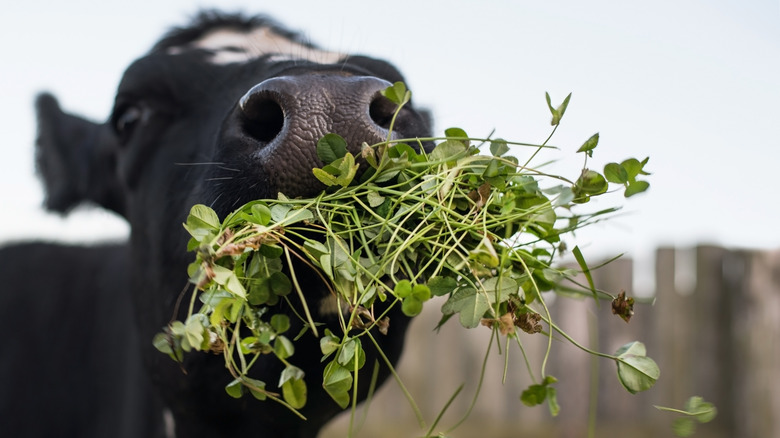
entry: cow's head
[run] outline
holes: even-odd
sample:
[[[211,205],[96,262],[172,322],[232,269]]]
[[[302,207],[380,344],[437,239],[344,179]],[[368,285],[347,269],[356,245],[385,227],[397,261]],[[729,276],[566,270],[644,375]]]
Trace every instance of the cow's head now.
[[[210,204],[223,214],[252,199],[273,198],[281,191],[290,196],[310,195],[322,189],[310,169],[320,165],[313,146],[322,135],[331,131],[345,137],[353,153],[359,152],[361,142],[377,142],[387,138],[387,129],[395,106],[378,93],[402,77],[396,68],[382,60],[321,50],[263,17],[249,18],[204,13],[191,26],[173,30],[127,70],[119,86],[112,115],[105,124],[94,124],[61,112],[55,99],[47,94],[39,98],[38,111],[40,124],[38,164],[46,185],[48,208],[63,212],[84,201],[90,201],[131,219],[140,208],[170,208],[171,197],[162,205],[147,196],[191,196],[186,201]],[[428,135],[428,121],[410,106],[402,110],[395,127],[395,135],[408,137]]]
[[[275,404],[228,399],[222,391],[227,376],[220,358],[200,356],[188,358],[186,377],[172,360],[151,350],[151,336],[170,320],[180,291],[186,284],[186,236],[181,226],[191,205],[201,203],[213,206],[221,216],[253,199],[275,198],[280,191],[291,197],[312,195],[323,189],[310,170],[321,165],[315,151],[316,141],[330,131],[346,138],[350,150],[357,155],[363,142],[374,143],[384,140],[395,106],[379,92],[402,77],[387,61],[320,50],[267,19],[203,13],[190,26],[173,30],[126,70],[118,89],[114,109],[108,121],[99,125],[61,112],[55,98],[44,94],[37,103],[39,117],[38,166],[47,188],[47,207],[64,212],[85,200],[124,215],[131,225],[133,289],[141,337],[150,341],[146,362],[177,417],[177,428],[183,437],[196,430],[227,433],[231,419],[251,410],[255,427],[274,428],[279,437],[290,431],[295,418]],[[407,137],[429,136],[427,120],[410,105],[401,110],[394,128],[394,136]],[[338,409],[324,394],[312,394],[304,413],[311,417],[307,433],[314,431]],[[393,360],[397,359],[406,324],[397,321],[389,350]],[[322,368],[318,357],[306,358],[305,370],[313,376],[310,391],[317,393],[316,379]],[[311,339],[307,348],[317,351],[317,339]],[[309,286],[313,293],[322,288],[312,281]],[[268,364],[268,373],[280,371]],[[188,431],[183,423],[195,423]]]

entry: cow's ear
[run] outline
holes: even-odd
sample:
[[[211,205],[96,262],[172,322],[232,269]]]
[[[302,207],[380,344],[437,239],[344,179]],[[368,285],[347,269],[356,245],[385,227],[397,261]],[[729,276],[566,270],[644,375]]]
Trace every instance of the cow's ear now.
[[[38,123],[38,136],[36,144],[36,168],[43,182],[45,193],[45,208],[65,214],[76,206],[84,202],[96,204],[124,216],[125,204],[122,187],[116,175],[116,158],[118,143],[109,125],[95,123],[62,111],[56,99],[51,94],[41,94],[36,101],[36,108]]]

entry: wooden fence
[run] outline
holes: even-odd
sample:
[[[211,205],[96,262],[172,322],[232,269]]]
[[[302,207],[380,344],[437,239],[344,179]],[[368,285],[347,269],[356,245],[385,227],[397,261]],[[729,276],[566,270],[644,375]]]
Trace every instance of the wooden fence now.
[[[613,361],[593,358],[557,336],[545,371],[559,380],[555,385],[562,411],[553,419],[544,405],[531,408],[522,404],[519,396],[532,382],[517,343],[492,342],[480,394],[467,419],[446,436],[491,438],[516,437],[586,437],[593,409],[596,420],[596,436],[672,437],[671,424],[677,415],[658,411],[653,405],[681,408],[689,396],[699,395],[716,404],[719,416],[712,422],[698,427],[696,437],[780,437],[780,252],[729,250],[709,245],[690,249],[660,248],[655,255],[655,302],[636,304],[634,317],[629,324],[611,314],[610,303],[555,297],[549,309],[563,330],[584,346],[608,353],[633,340],[642,341],[661,368],[661,377],[653,389],[633,396],[618,383]],[[457,424],[471,407],[491,332],[484,328],[466,331],[453,319],[437,334],[432,331],[439,317],[439,304],[432,303],[413,324],[398,372],[421,412],[425,427],[421,425],[397,383],[389,382],[377,392],[368,411],[359,410],[353,421],[362,427],[353,435],[357,437],[422,437],[459,386],[465,385],[436,426],[435,432],[445,432]],[[621,258],[593,273],[598,288],[617,294],[623,289],[633,296],[633,261]],[[542,335],[520,336],[534,375],[538,378],[548,339]],[[350,421],[348,413],[335,421],[321,434],[321,438],[344,437]],[[504,378],[505,359],[509,368]]]

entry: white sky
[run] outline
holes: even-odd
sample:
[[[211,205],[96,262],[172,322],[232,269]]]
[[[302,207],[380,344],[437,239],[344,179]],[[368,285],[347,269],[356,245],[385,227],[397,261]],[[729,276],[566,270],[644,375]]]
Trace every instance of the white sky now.
[[[418,105],[428,106],[434,113],[437,133],[450,126],[460,126],[473,136],[485,136],[495,127],[497,136],[524,142],[541,142],[549,131],[549,115],[543,95],[548,90],[557,104],[571,91],[573,99],[553,143],[566,149],[547,158],[565,160],[558,166],[575,179],[582,161],[573,152],[592,134],[599,131],[602,139],[591,163],[603,164],[632,156],[640,159],[650,155],[651,191],[627,202],[626,215],[579,235],[586,257],[624,252],[641,258],[658,245],[688,246],[703,242],[739,247],[780,248],[777,169],[780,165],[780,2],[776,0],[661,0],[646,2],[592,0],[545,2],[505,1],[445,1],[399,0],[379,3],[355,0],[303,1],[286,0],[272,2],[226,1],[218,4],[222,9],[269,13],[290,28],[300,30],[326,49],[373,55],[391,60],[405,73]],[[33,150],[35,131],[32,103],[36,93],[46,89],[58,96],[64,108],[102,122],[107,117],[121,73],[133,59],[143,54],[169,26],[185,23],[199,3],[184,0],[112,2],[26,0],[5,8],[0,20],[3,62],[0,68],[0,124],[4,162],[0,178],[0,241],[39,237],[76,241],[126,235],[126,225],[106,214],[78,213],[65,220],[41,211],[42,190],[34,175]]]

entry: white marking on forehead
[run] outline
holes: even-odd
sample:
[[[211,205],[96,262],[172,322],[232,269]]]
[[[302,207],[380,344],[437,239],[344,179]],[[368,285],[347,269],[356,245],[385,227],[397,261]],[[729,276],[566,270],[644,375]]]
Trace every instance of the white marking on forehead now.
[[[344,58],[344,54],[317,49],[309,47],[278,34],[268,27],[262,26],[246,32],[234,29],[218,29],[210,32],[185,47],[173,47],[167,51],[171,54],[177,54],[192,48],[208,50],[214,52],[210,61],[215,64],[224,64],[249,61],[265,55],[279,55],[273,60],[304,60],[326,64],[333,64]]]

